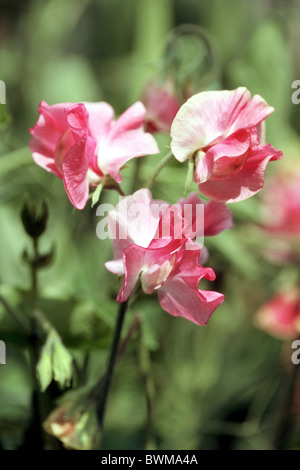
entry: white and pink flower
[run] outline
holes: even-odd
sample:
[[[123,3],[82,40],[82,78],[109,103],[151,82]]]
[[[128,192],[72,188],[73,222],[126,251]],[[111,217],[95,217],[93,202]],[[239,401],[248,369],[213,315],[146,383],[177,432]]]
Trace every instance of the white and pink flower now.
[[[240,87],[235,90],[213,91],[202,92],[191,97],[179,110],[173,122],[171,129],[171,148],[176,159],[182,162],[188,159],[193,159],[195,163],[194,181],[198,184],[200,191],[208,197],[220,202],[233,202],[247,199],[262,189],[266,167],[269,161],[276,160],[282,158],[282,152],[275,149],[269,144],[264,145],[264,121],[274,110],[258,94],[251,97],[250,93],[246,88]]]
[[[181,199],[177,205],[171,206],[163,201],[152,200],[152,196],[149,190],[141,189],[130,196],[123,198],[114,210],[107,215],[108,230],[113,241],[114,259],[106,263],[107,269],[115,274],[124,275],[124,280],[117,298],[117,302],[124,302],[129,298],[139,279],[143,290],[147,295],[157,291],[159,301],[163,309],[175,316],[181,316],[200,325],[206,324],[213,312],[224,301],[224,295],[217,292],[199,290],[198,286],[201,279],[215,280],[215,273],[211,268],[200,266],[199,261],[202,249],[192,240],[200,234],[196,231],[195,211],[197,203],[204,206],[204,234],[214,235],[232,226],[232,220],[230,210],[223,204],[213,202],[203,203],[194,192],[185,200]],[[184,212],[186,203],[190,204],[192,211]],[[213,222],[215,213],[215,227]]]

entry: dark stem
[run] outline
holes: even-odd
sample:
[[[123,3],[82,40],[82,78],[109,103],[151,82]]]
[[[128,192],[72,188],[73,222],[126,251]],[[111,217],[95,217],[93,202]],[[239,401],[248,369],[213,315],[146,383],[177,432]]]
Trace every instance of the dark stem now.
[[[33,258],[31,265],[31,296],[32,306],[33,312],[36,308],[37,300],[37,274],[36,259],[37,261],[39,255],[38,246],[38,240],[39,239],[35,238],[31,241],[33,242],[33,247],[34,251]]]
[[[98,404],[97,409],[97,414],[98,422],[101,432],[103,429],[103,425],[105,416],[106,406],[111,384],[115,365],[117,357],[122,328],[127,308],[127,301],[120,304],[116,325],[112,342],[105,375],[101,384],[101,390]]]
[[[297,383],[298,373],[300,366],[294,363],[291,375],[288,379],[289,381],[287,385],[286,393],[280,412],[279,421],[276,429],[274,443],[274,448],[277,450],[282,450],[288,440],[290,433],[290,426],[291,410],[295,393],[296,385]]]
[[[57,448],[57,444],[55,440],[45,432],[42,425],[51,410],[51,401],[48,393],[42,393],[40,389],[40,385],[37,378],[36,370],[39,359],[41,347],[39,333],[39,314],[37,310],[38,292],[38,268],[36,263],[39,257],[38,238],[33,238],[32,240],[34,253],[30,268],[31,274],[31,316],[30,320],[31,326],[31,330],[29,340],[30,365],[34,387],[33,404],[34,419],[33,426],[39,434],[38,440],[44,450],[49,450]]]

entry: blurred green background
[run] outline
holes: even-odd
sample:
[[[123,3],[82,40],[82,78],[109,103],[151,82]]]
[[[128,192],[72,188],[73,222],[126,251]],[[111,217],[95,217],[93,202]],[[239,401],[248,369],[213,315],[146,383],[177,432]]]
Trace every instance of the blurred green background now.
[[[88,205],[83,212],[74,211],[66,195],[61,181],[34,165],[28,148],[29,130],[37,121],[39,101],[50,103],[107,100],[119,114],[140,98],[144,85],[160,68],[167,37],[173,28],[184,23],[199,25],[206,31],[213,48],[218,72],[214,84],[215,88],[248,87],[252,93],[260,93],[276,111],[267,121],[267,142],[284,151],[285,159],[295,162],[300,158],[300,131],[299,108],[291,103],[291,83],[300,78],[299,27],[300,3],[295,0],[85,0],[0,0],[0,79],[6,83],[6,107],[0,104],[0,293],[13,305],[23,309],[30,284],[28,268],[22,260],[22,252],[31,245],[22,227],[20,212],[24,193],[37,201],[48,200],[50,215],[48,229],[42,239],[41,250],[46,252],[54,244],[55,254],[53,264],[39,274],[39,306],[56,328],[64,343],[85,370],[87,383],[102,374],[118,307],[115,300],[119,285],[114,276],[106,271],[103,263],[112,257],[111,242],[96,238],[96,226],[100,219]],[[270,265],[261,255],[267,239],[257,226],[260,220],[260,195],[230,207],[234,216],[234,229],[206,242],[211,255],[208,263],[218,275],[213,288],[227,295],[224,304],[216,311],[207,327],[199,327],[181,318],[173,318],[161,309],[155,297],[143,296],[133,304],[127,316],[124,334],[137,314],[143,319],[143,338],[136,333],[117,368],[108,408],[103,445],[106,449],[220,449],[270,449],[277,423],[285,371],[290,365],[290,349],[253,326],[253,313],[295,272],[289,267],[283,269]],[[17,449],[35,445],[25,434],[32,411],[31,393],[32,382],[27,362],[27,347],[22,334],[0,305],[0,338],[7,344],[7,365],[0,365],[0,449]],[[183,195],[186,170],[175,162],[162,172],[153,188],[154,197],[174,203]],[[145,159],[141,172],[141,182],[168,149],[169,136],[157,136],[162,155]],[[124,188],[129,192],[133,182],[135,168],[132,160],[123,172]],[[282,161],[268,167],[268,177],[288,163]],[[288,445],[295,448],[300,444],[299,435],[294,431]],[[104,201],[116,204],[117,194],[104,192]],[[61,393],[53,386],[53,399]],[[151,415],[146,411],[150,395]]]

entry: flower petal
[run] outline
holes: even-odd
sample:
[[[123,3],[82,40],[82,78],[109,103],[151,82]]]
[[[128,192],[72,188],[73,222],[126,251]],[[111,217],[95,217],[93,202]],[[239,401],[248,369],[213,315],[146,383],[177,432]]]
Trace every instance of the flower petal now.
[[[275,110],[268,105],[260,96],[256,95],[251,100],[250,93],[246,88],[240,87],[235,90],[213,91],[202,92],[195,95],[188,100],[179,110],[173,122],[171,129],[171,138],[172,136],[171,148],[175,157],[182,162],[192,156],[195,152],[221,140],[237,130],[251,126],[255,127],[270,114]]]
[[[72,148],[68,152],[65,157],[62,164],[64,185],[71,202],[76,208],[80,210],[84,208],[88,199],[89,193],[89,187],[87,175],[89,160],[87,149],[87,142],[85,136],[81,140],[74,144]]]
[[[251,133],[249,129],[243,129],[235,132],[217,144],[212,146],[200,160],[195,170],[194,181],[197,183],[203,183],[209,179],[216,179],[231,176],[239,170],[246,161],[251,141]],[[206,167],[202,166],[205,165],[211,170],[208,172],[202,170]]]
[[[213,291],[203,291],[198,289],[199,281],[204,277],[211,280],[215,279],[215,274],[211,268],[204,268],[198,264],[200,250],[195,250],[189,251],[183,250],[182,257],[171,274],[163,285],[158,291],[158,299],[163,309],[174,316],[181,316],[199,325],[206,325],[215,309],[224,301],[224,295]]]
[[[265,146],[252,149],[249,151],[248,158],[242,169],[229,178],[221,180],[212,180],[199,184],[199,190],[206,196],[217,201],[230,203],[244,200],[252,196],[261,190],[264,184],[264,178],[267,165],[270,161],[277,160],[282,157],[282,152],[275,149],[270,144],[266,144]]]

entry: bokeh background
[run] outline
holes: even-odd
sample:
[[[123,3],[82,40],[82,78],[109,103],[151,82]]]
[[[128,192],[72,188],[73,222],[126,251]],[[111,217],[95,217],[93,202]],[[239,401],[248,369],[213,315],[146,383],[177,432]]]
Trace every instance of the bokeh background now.
[[[29,148],[29,129],[37,121],[39,101],[44,100],[50,105],[59,102],[108,101],[119,114],[140,98],[147,81],[161,70],[166,42],[174,28],[186,23],[203,27],[213,49],[215,73],[208,86],[218,89],[246,86],[253,93],[260,93],[276,111],[267,121],[267,141],[284,152],[284,159],[268,166],[267,178],[300,165],[300,106],[291,104],[292,82],[300,77],[300,3],[295,0],[58,0],[0,0],[0,79],[6,83],[6,105],[0,107],[0,294],[14,307],[25,310],[30,281],[28,267],[22,259],[23,250],[30,247],[30,240],[24,231],[20,216],[24,193],[36,201],[47,200],[50,215],[47,230],[41,241],[41,250],[46,252],[54,245],[55,255],[52,264],[39,273],[39,307],[56,328],[63,341],[84,372],[81,384],[93,382],[103,371],[117,311],[115,299],[119,284],[113,275],[106,271],[104,264],[112,255],[110,241],[97,239],[96,227],[100,219],[96,214],[96,208],[74,211],[66,195],[61,181],[33,164]],[[125,334],[137,314],[141,319],[144,334],[136,332],[117,367],[107,412],[103,449],[272,449],[284,406],[291,366],[291,341],[282,341],[257,328],[253,319],[259,307],[285,285],[298,277],[297,263],[274,263],[265,257],[271,236],[261,229],[263,192],[247,201],[230,205],[234,218],[234,228],[206,242],[210,252],[209,265],[216,271],[217,279],[213,287],[226,295],[225,303],[216,311],[207,327],[199,327],[181,318],[173,318],[161,309],[155,297],[144,296],[132,305],[126,319]],[[34,435],[28,435],[32,413],[32,380],[28,364],[28,347],[22,333],[0,304],[0,339],[7,343],[7,365],[0,365],[0,449],[35,448]],[[183,194],[186,170],[175,162],[162,172],[153,188],[154,196],[175,203]],[[300,445],[297,401],[285,413],[292,414],[289,431],[279,446],[293,448]],[[141,184],[168,149],[170,136],[157,135],[161,156],[147,157],[140,171]],[[123,173],[124,187],[128,192],[135,181],[135,164],[130,161]],[[188,67],[201,51],[188,45],[180,52]],[[117,203],[118,194],[104,192],[104,202]],[[65,391],[52,385],[49,390],[53,400]],[[204,75],[206,64],[200,60]]]

